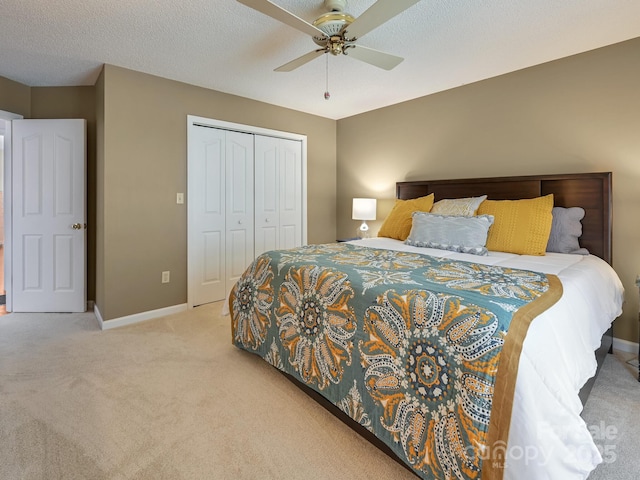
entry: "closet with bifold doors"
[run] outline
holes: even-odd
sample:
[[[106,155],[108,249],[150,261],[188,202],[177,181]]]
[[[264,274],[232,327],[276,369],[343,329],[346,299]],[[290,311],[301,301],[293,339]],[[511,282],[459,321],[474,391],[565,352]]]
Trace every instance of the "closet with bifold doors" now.
[[[266,251],[300,246],[306,243],[306,136],[188,116],[188,305],[195,306],[225,299],[232,287],[255,257]]]

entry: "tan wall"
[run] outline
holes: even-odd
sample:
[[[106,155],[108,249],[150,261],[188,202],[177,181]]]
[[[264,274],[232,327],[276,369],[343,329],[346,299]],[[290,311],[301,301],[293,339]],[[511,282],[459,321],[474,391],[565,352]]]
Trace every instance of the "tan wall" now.
[[[30,87],[0,76],[0,109],[9,112],[21,115],[25,118],[29,118],[31,109],[31,92]]]
[[[98,228],[105,234],[97,246],[99,284],[97,304],[105,320],[184,303],[187,299],[187,205],[176,205],[176,192],[186,192],[187,178],[186,145],[186,119],[188,114],[308,135],[308,242],[313,243],[335,241],[336,185],[336,122],[331,120],[108,65],[103,69],[103,84],[98,87],[104,102],[103,151],[102,167],[98,167],[98,187],[103,189],[97,201],[102,223]],[[171,283],[161,284],[161,273],[165,269],[171,271]]]
[[[631,341],[638,342],[638,293],[633,281],[640,270],[640,116],[640,38],[622,43],[338,121],[338,236],[351,236],[358,223],[350,219],[352,196],[372,196],[382,200],[379,219],[387,212],[394,196],[394,182],[404,180],[457,178],[533,174],[613,171],[614,217],[613,252],[614,266],[627,289],[623,317],[616,322],[614,336]],[[376,232],[381,221],[372,224]]]
[[[87,178],[86,182],[87,206],[87,299],[95,300],[95,281],[96,221],[95,217],[96,203],[96,113],[95,86],[78,86],[76,87],[31,87],[31,114],[29,118],[40,119],[63,118],[84,118],[87,122],[87,157],[86,168]]]

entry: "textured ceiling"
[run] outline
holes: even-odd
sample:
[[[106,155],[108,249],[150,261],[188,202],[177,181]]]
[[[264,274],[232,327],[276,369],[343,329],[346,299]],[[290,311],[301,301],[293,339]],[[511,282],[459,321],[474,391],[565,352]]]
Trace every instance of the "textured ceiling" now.
[[[290,73],[276,73],[273,69],[316,48],[309,36],[232,0],[0,0],[0,76],[31,86],[93,85],[103,63],[111,64],[334,119],[342,118],[640,36],[640,0],[423,0],[359,40],[358,44],[404,57],[404,62],[389,72],[346,57],[322,56]],[[322,0],[273,0],[277,4],[310,22],[325,11]],[[347,0],[347,11],[357,17],[372,4],[374,0]],[[323,99],[327,81],[327,57],[330,100]]]

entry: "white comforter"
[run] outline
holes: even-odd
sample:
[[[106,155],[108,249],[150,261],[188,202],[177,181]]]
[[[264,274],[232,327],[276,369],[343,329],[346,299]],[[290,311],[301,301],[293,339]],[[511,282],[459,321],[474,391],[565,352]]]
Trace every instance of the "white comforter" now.
[[[558,275],[563,285],[563,296],[555,305],[534,320],[529,328],[520,359],[507,452],[507,465],[504,480],[584,479],[603,460],[586,425],[580,415],[582,405],[578,396],[579,390],[596,371],[595,351],[600,345],[601,337],[622,310],[623,287],[614,270],[604,261],[594,256],[569,255],[552,253],[544,256],[525,256],[491,251],[487,257],[432,249],[412,247],[398,241],[385,238],[370,238],[351,242],[369,247],[400,250],[481,263],[531,270]],[[486,462],[503,454],[499,446],[488,447]]]

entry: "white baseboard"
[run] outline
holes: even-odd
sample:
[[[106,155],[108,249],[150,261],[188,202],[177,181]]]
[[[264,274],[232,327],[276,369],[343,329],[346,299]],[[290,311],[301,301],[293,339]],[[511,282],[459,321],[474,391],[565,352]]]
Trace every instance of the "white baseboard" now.
[[[97,318],[101,331],[103,328],[103,323],[104,323],[101,315],[99,311],[98,307],[94,302],[93,309],[94,315],[96,316],[96,320]]]
[[[184,304],[176,305],[172,306],[122,317],[105,321],[101,315],[98,306],[94,304],[94,312],[99,323],[101,329],[104,330],[120,327],[174,314],[186,311],[188,308],[186,303]]]
[[[613,337],[613,349],[623,352],[629,353],[633,353],[638,354],[639,343]]]

